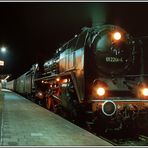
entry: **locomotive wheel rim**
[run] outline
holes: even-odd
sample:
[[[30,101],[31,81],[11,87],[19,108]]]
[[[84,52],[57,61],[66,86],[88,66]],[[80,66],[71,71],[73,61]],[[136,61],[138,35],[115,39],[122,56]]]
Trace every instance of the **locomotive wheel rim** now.
[[[102,110],[103,114],[105,114],[107,116],[111,116],[115,114],[117,108],[115,103],[113,102],[114,101],[109,100],[105,101],[102,105]],[[110,114],[105,112],[104,107],[107,102],[108,104],[108,102],[112,103],[114,107],[114,111],[111,113]]]

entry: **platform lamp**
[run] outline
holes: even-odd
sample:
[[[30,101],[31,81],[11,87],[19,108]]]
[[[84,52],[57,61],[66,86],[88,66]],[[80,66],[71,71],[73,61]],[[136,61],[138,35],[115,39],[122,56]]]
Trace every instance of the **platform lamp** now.
[[[6,53],[7,50],[6,47],[2,46],[1,48],[1,52],[4,53]]]
[[[2,46],[0,49],[1,54],[2,53],[6,53],[7,50],[5,46]],[[0,66],[4,67],[2,66],[4,66],[4,61],[2,60],[0,60]]]
[[[0,49],[0,54],[5,54],[7,51],[6,47],[4,46],[3,45]],[[3,78],[2,80],[3,75],[1,73],[0,78],[0,82],[1,80],[0,85],[0,91],[2,88],[3,84],[5,84],[3,80],[2,82]],[[5,64],[3,60],[0,60],[0,70],[2,71],[4,67],[4,63]],[[6,81],[6,80],[5,79],[5,81]]]

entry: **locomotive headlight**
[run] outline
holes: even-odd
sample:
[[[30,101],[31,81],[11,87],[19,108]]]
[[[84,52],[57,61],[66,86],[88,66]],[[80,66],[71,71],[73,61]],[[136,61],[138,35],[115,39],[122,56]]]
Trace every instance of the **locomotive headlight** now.
[[[148,88],[143,88],[142,91],[142,95],[144,96],[148,96]]]
[[[120,32],[116,32],[113,34],[113,38],[116,40],[120,40],[121,38],[121,33]]]
[[[97,87],[97,94],[100,96],[104,96],[105,94],[105,89],[103,87],[99,87],[98,89]]]

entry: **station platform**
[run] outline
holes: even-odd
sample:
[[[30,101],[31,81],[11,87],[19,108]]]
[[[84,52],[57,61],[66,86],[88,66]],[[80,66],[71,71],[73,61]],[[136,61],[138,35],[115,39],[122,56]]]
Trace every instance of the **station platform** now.
[[[1,89],[0,96],[0,145],[3,146],[112,146],[111,144],[81,128],[53,113],[23,97],[11,91],[5,89]]]

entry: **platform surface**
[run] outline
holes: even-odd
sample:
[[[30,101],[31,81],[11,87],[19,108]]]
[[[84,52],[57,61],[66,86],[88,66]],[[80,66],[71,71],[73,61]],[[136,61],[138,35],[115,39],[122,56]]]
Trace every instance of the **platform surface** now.
[[[3,146],[111,146],[111,144],[81,128],[68,121],[57,115],[47,110],[17,94],[8,90],[2,89],[0,95],[0,145]]]

